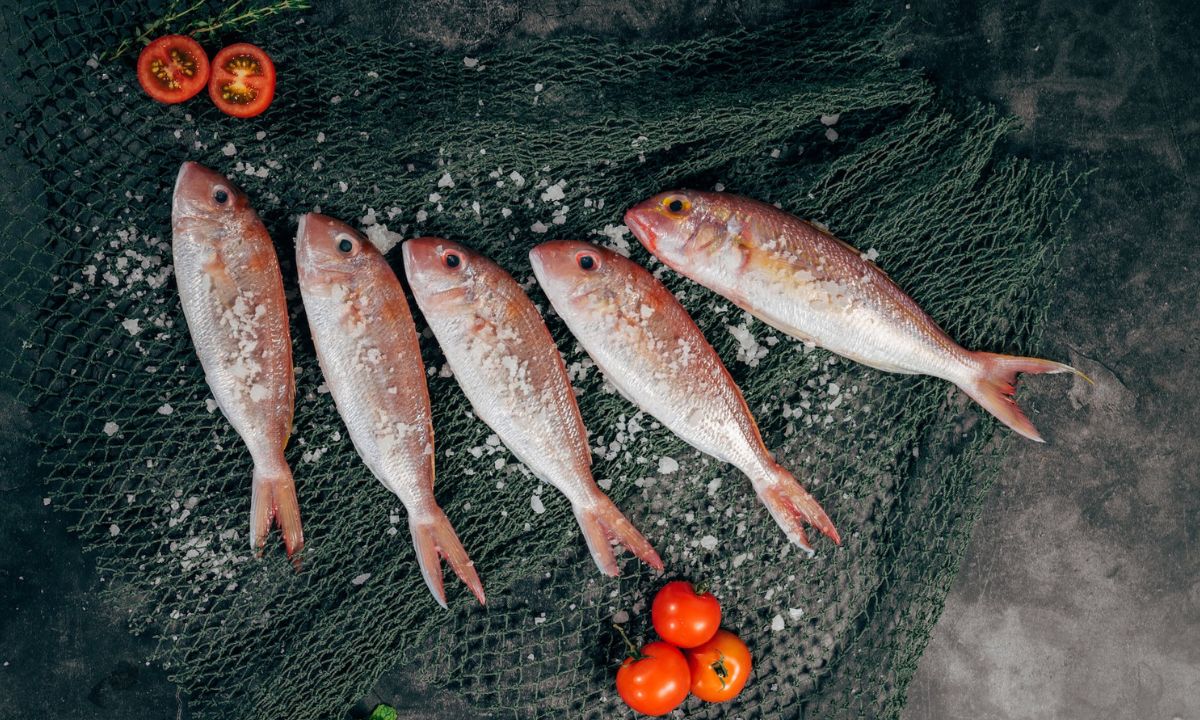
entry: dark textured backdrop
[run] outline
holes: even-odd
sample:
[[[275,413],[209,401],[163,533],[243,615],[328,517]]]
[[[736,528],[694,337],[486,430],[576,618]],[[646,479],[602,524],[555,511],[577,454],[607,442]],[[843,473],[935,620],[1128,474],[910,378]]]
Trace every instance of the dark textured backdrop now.
[[[907,718],[1200,718],[1200,446],[1195,353],[1200,327],[1195,169],[1200,161],[1200,13],[1191,2],[990,2],[889,4],[910,20],[911,58],[949,92],[992,99],[1026,122],[1013,141],[1015,152],[1094,169],[1070,228],[1074,240],[1063,256],[1063,278],[1046,345],[1049,356],[1068,357],[1097,381],[1094,388],[1067,397],[1064,383],[1031,383],[1021,396],[1049,443],[1016,445],[984,508],[961,573],[910,693]],[[0,718],[66,714],[89,718],[173,718],[186,711],[162,672],[140,662],[149,642],[127,635],[120,618],[90,598],[97,579],[62,517],[46,508],[29,444],[27,416],[0,387],[0,600]],[[458,47],[517,42],[526,35],[584,31],[620,36],[680,37],[729,23],[757,24],[797,9],[779,1],[615,3],[444,0],[399,8],[382,0],[322,2],[317,21],[346,24],[407,39]],[[453,699],[415,693],[393,677],[377,691],[412,717],[459,717]],[[4,147],[2,213],[25,207],[19,161]],[[11,89],[0,72],[0,91]]]

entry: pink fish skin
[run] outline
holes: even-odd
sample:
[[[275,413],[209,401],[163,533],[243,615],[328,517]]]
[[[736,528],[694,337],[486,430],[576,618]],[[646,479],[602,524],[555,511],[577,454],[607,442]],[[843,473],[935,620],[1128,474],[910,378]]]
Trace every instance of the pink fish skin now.
[[[645,268],[615,252],[583,242],[560,240],[537,245],[529,255],[538,281],[557,312],[606,377],[623,395],[698,450],[733,465],[747,475],[762,502],[791,541],[812,552],[803,524],[808,523],[840,545],[839,534],[821,506],[769,453],[741,392],[717,354],[675,296]]]
[[[591,472],[591,456],[584,426],[562,358],[539,312],[517,282],[506,271],[486,257],[459,244],[440,238],[427,237],[408,240],[403,247],[405,271],[415,298],[443,350],[451,370],[478,417],[494,431],[510,451],[540,479],[555,486],[568,499],[597,567],[605,574],[615,576],[620,573],[610,541],[620,542],[644,562],[660,572],[664,565],[652,546],[597,486]]]
[[[179,170],[174,189],[172,213],[174,273],[189,331],[215,401],[248,448],[254,461],[249,539],[252,548],[260,555],[273,521],[279,524],[288,555],[298,567],[304,540],[293,477],[284,455],[292,427],[295,391],[287,310],[281,273],[272,241],[245,194],[221,174],[193,162],[185,162]]]
[[[416,555],[427,587],[442,608],[447,605],[439,556],[444,558],[481,604],[486,603],[482,583],[454,528],[434,497],[435,461],[431,406],[416,328],[401,284],[383,255],[364,236],[342,222],[312,212],[300,218],[296,243],[296,257],[302,296],[318,358],[327,385],[357,451],[370,470],[405,506]]]
[[[967,350],[953,340],[873,262],[823,228],[800,219],[769,204],[731,194],[680,190],[658,194],[628,209],[624,220],[644,247],[677,272],[722,295],[774,328],[866,365],[889,372],[932,375],[954,383],[1007,426],[1026,438],[1041,442],[1041,435],[1013,400],[1018,373],[1080,373],[1068,365],[1048,360]]]

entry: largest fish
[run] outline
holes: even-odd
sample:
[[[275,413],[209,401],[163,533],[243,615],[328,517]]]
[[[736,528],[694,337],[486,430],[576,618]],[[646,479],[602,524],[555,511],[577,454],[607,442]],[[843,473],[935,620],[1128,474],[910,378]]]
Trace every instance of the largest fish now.
[[[296,259],[302,297],[323,375],[356,450],[370,470],[405,505],[412,540],[425,582],[439,604],[447,607],[439,556],[441,554],[482,605],[486,601],[481,581],[447,516],[434,498],[435,461],[431,407],[416,329],[401,284],[385,258],[367,239],[342,222],[313,212],[301,217],[297,234]]]
[[[967,350],[950,338],[908,295],[866,256],[821,228],[768,204],[730,194],[693,191],[670,191],[652,197],[626,211],[625,222],[641,243],[670,268],[722,295],[774,328],[866,365],[895,373],[931,375],[950,381],[1021,436],[1040,442],[1042,437],[1016,404],[1013,396],[1017,373],[1079,372],[1055,361]]]
[[[610,540],[619,541],[650,566],[661,571],[664,565],[653,548],[596,484],[590,471],[591,457],[583,422],[560,354],[542,318],[519,284],[504,270],[489,259],[458,244],[439,238],[418,238],[405,242],[403,249],[405,271],[416,300],[444,352],[450,367],[477,415],[538,478],[557,487],[568,499],[597,566],[607,575],[619,574]]]
[[[198,356],[217,405],[246,444],[254,462],[249,540],[253,549],[261,553],[273,520],[279,524],[289,558],[300,550],[304,541],[294,481],[283,452],[291,432],[294,404],[294,379],[287,311],[281,273],[273,244],[264,226],[242,192],[219,173],[192,162],[185,162],[178,172],[174,190],[172,213],[174,272],[185,317]]]

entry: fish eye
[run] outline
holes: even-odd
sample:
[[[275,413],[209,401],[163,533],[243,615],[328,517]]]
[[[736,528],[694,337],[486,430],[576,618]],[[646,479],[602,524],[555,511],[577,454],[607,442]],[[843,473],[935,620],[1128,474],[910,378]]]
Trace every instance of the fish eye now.
[[[348,235],[343,234],[338,236],[338,242],[337,247],[340,252],[348,254],[354,249],[354,242]]]
[[[461,265],[461,258],[457,253],[451,252],[444,253],[443,259],[445,264],[448,268],[455,269]]]
[[[592,271],[598,266],[597,259],[593,254],[582,252],[576,256],[576,261],[579,267],[585,271]]]
[[[677,196],[672,196],[663,199],[661,207],[670,215],[676,217],[681,217],[691,210],[691,203],[685,198]]]
[[[218,186],[214,189],[212,197],[215,202],[219,204],[225,204],[229,198],[229,193],[224,187]]]

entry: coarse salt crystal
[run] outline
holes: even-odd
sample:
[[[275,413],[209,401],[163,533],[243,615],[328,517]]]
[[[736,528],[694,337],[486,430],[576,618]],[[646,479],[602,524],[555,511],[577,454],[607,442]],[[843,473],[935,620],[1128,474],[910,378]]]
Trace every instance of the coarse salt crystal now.
[[[661,474],[668,474],[676,472],[679,468],[678,462],[670,457],[664,456],[659,458],[658,467],[658,472]]]
[[[363,585],[366,581],[370,579],[372,573],[362,573],[355,577],[350,581],[352,585],[359,586]]]
[[[712,535],[704,535],[699,542],[701,547],[707,550],[712,550],[716,548],[718,544],[718,541],[716,537]]]
[[[141,331],[139,319],[134,318],[124,320],[121,324],[131,336],[137,336]]]
[[[549,186],[541,195],[541,201],[558,201],[564,199],[565,195],[563,189],[565,182],[561,180],[557,183]]]
[[[103,432],[110,437],[116,434],[119,430],[119,425],[114,422],[110,421],[105,423],[103,427]]]
[[[455,183],[450,173],[446,172],[438,179],[437,185],[439,188],[443,188],[454,187]]]
[[[773,632],[778,632],[784,630],[785,626],[785,622],[781,614],[777,614],[773,617],[770,628]]]
[[[173,413],[173,408],[169,403],[165,403],[157,409],[158,414],[165,415],[169,415]]]
[[[237,151],[236,146],[231,142],[227,142],[222,148],[222,152],[224,156],[231,157],[236,155]]]
[[[547,232],[548,228],[545,224],[540,221],[536,221],[530,228],[532,232],[541,234]]]
[[[531,505],[532,509],[535,514],[541,514],[545,512],[545,507],[539,495],[531,495]]]
[[[479,62],[478,58],[467,57],[463,57],[463,63],[466,68],[473,68],[477,66]]]

